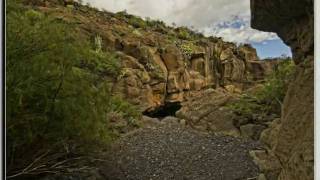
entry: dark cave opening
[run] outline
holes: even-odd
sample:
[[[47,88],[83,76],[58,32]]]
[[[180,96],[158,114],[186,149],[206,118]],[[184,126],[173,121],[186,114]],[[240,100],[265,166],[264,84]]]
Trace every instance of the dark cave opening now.
[[[147,110],[143,112],[143,115],[148,116],[154,118],[159,118],[161,119],[168,116],[176,116],[175,113],[182,107],[180,103],[181,102],[168,102],[163,105],[158,107],[153,110],[149,111]]]

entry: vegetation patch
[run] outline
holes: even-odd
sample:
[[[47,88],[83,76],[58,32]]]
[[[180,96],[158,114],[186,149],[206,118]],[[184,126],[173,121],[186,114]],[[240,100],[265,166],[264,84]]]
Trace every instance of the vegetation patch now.
[[[191,40],[192,36],[189,29],[185,27],[180,27],[176,29],[177,33],[177,37],[180,39],[187,40]]]
[[[179,42],[178,46],[181,50],[184,55],[189,59],[191,59],[192,53],[193,55],[196,48],[195,44],[192,42],[188,41],[184,41],[180,43]]]
[[[267,114],[274,113],[280,115],[282,107],[282,103],[284,100],[285,94],[287,91],[289,84],[293,77],[294,71],[294,65],[292,60],[288,58],[280,60],[278,64],[274,68],[273,72],[266,79],[266,81],[261,88],[260,88],[255,92],[249,94],[245,94],[241,96],[239,100],[228,105],[228,107],[238,114],[247,117],[253,116],[251,115],[255,113],[262,114]]]
[[[101,38],[97,36],[94,42],[79,33],[74,24],[69,24],[63,21],[52,18],[40,12],[26,8],[15,1],[7,1],[7,44],[6,85],[7,99],[6,104],[7,140],[7,176],[15,177],[40,174],[50,171],[57,173],[68,171],[76,171],[81,164],[74,159],[80,155],[87,155],[98,151],[112,140],[112,135],[108,129],[109,120],[107,114],[116,112],[131,123],[141,117],[136,108],[121,98],[111,94],[108,82],[105,77],[117,78],[121,71],[119,58],[111,52],[106,52],[101,49]],[[57,163],[62,163],[57,167],[53,165]]]

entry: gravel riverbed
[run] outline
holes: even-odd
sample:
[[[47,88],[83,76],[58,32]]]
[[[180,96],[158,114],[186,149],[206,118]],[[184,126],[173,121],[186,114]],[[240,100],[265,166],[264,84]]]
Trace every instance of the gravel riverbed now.
[[[231,180],[254,179],[259,175],[259,169],[254,163],[249,155],[249,151],[260,148],[256,142],[248,141],[242,139],[225,136],[220,136],[205,134],[183,127],[178,124],[162,124],[148,128],[144,128],[124,137],[119,141],[114,144],[111,155],[107,158],[108,160],[101,172],[107,179],[114,180],[169,180]]]

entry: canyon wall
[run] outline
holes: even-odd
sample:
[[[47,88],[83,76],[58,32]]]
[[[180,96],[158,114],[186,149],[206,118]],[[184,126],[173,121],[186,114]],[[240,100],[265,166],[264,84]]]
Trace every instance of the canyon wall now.
[[[119,16],[119,14],[104,14],[109,17],[100,22],[98,27],[93,27],[89,29],[90,33],[100,34],[106,49],[116,51],[122,62],[123,72],[121,76],[115,84],[114,92],[121,93],[134,104],[139,106],[142,111],[151,111],[158,107],[163,105],[168,102],[182,102],[188,97],[199,91],[209,88],[215,88],[222,87],[234,91],[239,92],[263,80],[266,74],[271,73],[271,67],[268,62],[260,61],[254,48],[247,44],[239,46],[233,43],[225,42],[220,38],[210,37],[205,37],[200,34],[197,34],[185,28],[172,28],[158,22],[155,25],[146,27],[141,25],[143,21],[139,23],[132,23],[132,19],[137,17],[126,14]]]
[[[145,110],[151,110],[168,102],[181,102],[194,93],[209,88],[226,87],[235,91],[240,91],[263,79],[268,68],[264,63],[258,60],[255,49],[247,45],[241,46],[239,49],[235,44],[223,42],[220,38],[213,41],[206,39],[191,42],[182,40],[179,42],[168,42],[165,38],[149,37],[144,36],[143,42],[141,38],[123,38],[117,42],[116,48],[121,56],[125,73],[122,79],[117,83],[115,92],[121,92],[126,95],[128,99],[131,99],[133,103],[139,105]],[[155,45],[145,44],[144,41],[154,42]]]
[[[231,91],[239,92],[263,80],[266,74],[271,71],[271,67],[268,62],[260,61],[254,48],[247,44],[238,46],[233,43],[223,41],[221,38],[213,37],[205,37],[201,34],[184,27],[169,27],[162,22],[149,19],[144,19],[122,12],[117,13],[103,12],[87,6],[80,6],[75,2],[64,4],[68,8],[61,8],[62,5],[59,0],[47,0],[42,4],[36,4],[40,10],[68,23],[76,24],[82,34],[97,37],[90,37],[88,38],[101,40],[102,50],[116,53],[122,65],[122,71],[120,76],[115,80],[111,80],[112,88],[113,93],[120,94],[137,106],[143,111],[151,111],[156,108],[163,105],[167,102],[181,102],[194,93],[203,89],[223,87]]]
[[[314,97],[314,54],[313,56],[314,48],[314,31],[313,26],[314,22],[313,11],[313,0],[271,0],[267,1],[263,0],[251,0],[251,26],[256,29],[264,31],[276,32],[279,36],[287,45],[291,47],[296,67],[295,77],[290,86],[283,103],[282,116],[280,122],[275,121],[270,129],[265,132],[266,139],[265,143],[269,146],[269,153],[275,155],[280,161],[281,167],[278,179],[283,180],[304,180],[313,179],[314,153],[314,107],[313,103]]]

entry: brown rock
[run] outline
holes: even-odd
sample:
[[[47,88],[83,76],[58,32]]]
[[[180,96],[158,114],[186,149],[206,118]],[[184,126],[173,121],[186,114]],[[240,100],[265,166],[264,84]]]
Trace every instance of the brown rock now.
[[[228,135],[237,137],[240,136],[239,130],[233,125],[232,114],[229,110],[222,107],[232,98],[227,94],[221,92],[213,90],[209,90],[203,92],[196,96],[192,98],[187,100],[186,102],[182,104],[182,107],[176,114],[177,117],[186,120],[186,124],[197,130],[202,131],[218,134]]]
[[[260,136],[260,142],[261,142],[268,146],[266,147],[272,148],[270,147],[275,147],[277,138],[280,128],[280,119],[277,119],[273,120],[269,127],[262,132]]]
[[[276,157],[271,154],[267,154],[267,152],[263,150],[256,150],[254,151],[250,151],[250,155],[253,159],[253,161],[257,164],[259,168],[263,173],[266,177],[266,179],[275,180],[276,180],[279,174],[281,169],[281,165],[279,161]]]
[[[274,141],[271,145],[272,152],[278,157],[282,165],[279,180],[301,180],[299,179],[309,180],[313,179],[313,165],[314,161],[313,152],[313,144],[314,140],[313,133],[314,118],[313,116],[314,110],[313,101],[314,85],[313,48],[314,42],[313,27],[314,21],[313,4],[314,0],[272,0],[268,1],[260,0],[251,0],[251,26],[259,30],[276,32],[283,41],[291,47],[295,63],[297,64],[295,77],[290,86],[286,95],[283,105],[283,110],[277,134]]]
[[[256,124],[245,124],[247,125],[240,126],[240,130],[241,134],[242,137],[249,138],[254,140],[258,140],[260,137],[261,132],[266,128],[265,126]]]
[[[243,44],[245,45],[241,45],[239,48],[239,52],[240,54],[243,58],[244,59],[247,61],[258,61],[259,59],[257,55],[257,53],[255,49],[249,44]]]
[[[164,52],[162,52],[161,56],[166,66],[168,71],[178,71],[180,69],[185,67],[184,61],[182,55],[180,51],[177,47],[173,45],[169,45],[169,46],[165,48]]]

